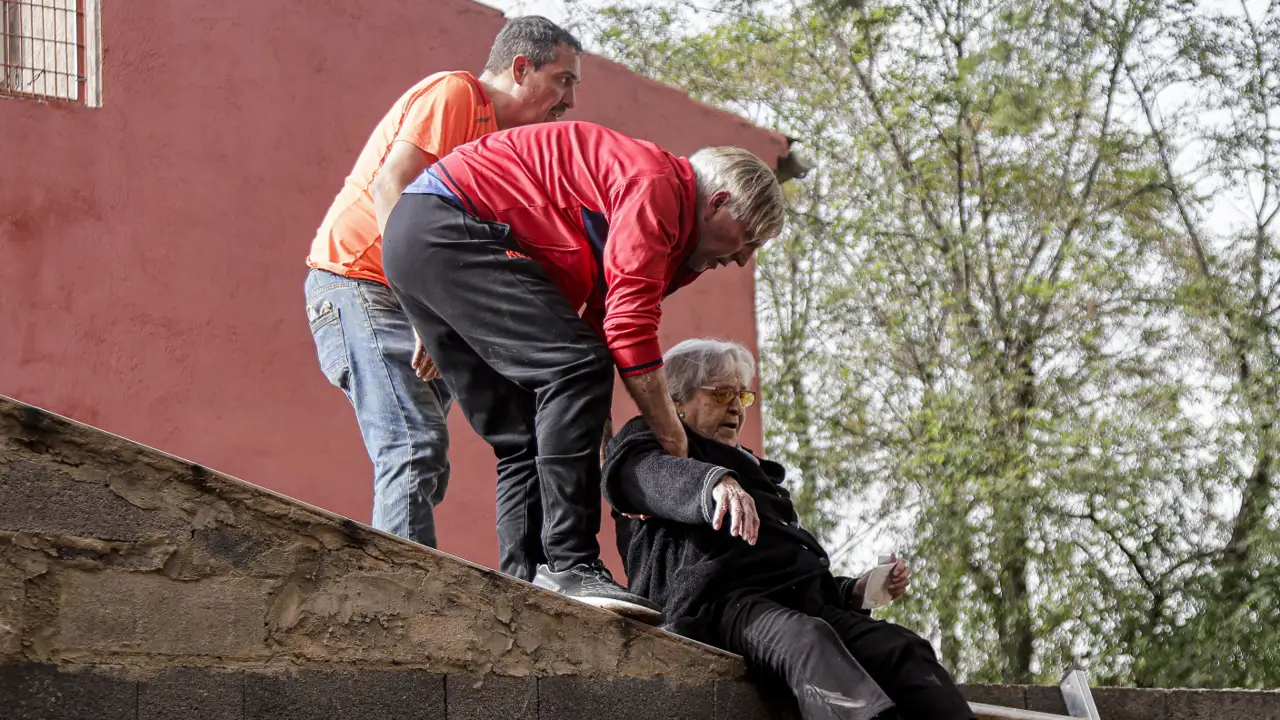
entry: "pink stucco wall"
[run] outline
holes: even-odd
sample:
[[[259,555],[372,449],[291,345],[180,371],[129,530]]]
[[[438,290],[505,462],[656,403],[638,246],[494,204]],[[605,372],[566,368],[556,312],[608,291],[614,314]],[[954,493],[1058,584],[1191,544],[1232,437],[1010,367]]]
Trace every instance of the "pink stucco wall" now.
[[[403,90],[428,73],[446,69],[478,70],[503,19],[498,11],[463,0],[385,0],[376,3],[267,1],[221,3],[168,1],[103,3],[104,108],[94,109],[0,97],[0,392],[366,522],[370,515],[371,471],[348,401],[320,375],[303,304],[304,256],[316,227],[373,125]],[[782,139],[598,58],[588,57],[574,118],[599,122],[686,154],[709,143],[743,145],[771,162],[784,151]],[[484,564],[495,564],[493,455],[454,410],[453,477],[449,496],[438,511],[442,549]],[[712,334],[756,345],[752,273],[737,268],[715,271],[664,304],[663,346],[691,335]],[[623,422],[635,409],[620,394],[614,418]],[[753,417],[745,442],[759,446],[759,417]],[[611,527],[602,543],[612,558]]]

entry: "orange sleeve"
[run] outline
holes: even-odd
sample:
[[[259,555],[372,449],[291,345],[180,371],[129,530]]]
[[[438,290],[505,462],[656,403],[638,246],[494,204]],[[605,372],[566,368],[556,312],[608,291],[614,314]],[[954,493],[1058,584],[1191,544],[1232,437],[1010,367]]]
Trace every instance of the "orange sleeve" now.
[[[470,82],[452,75],[447,75],[409,100],[396,140],[409,142],[436,158],[444,157],[457,146],[470,141],[477,127],[475,116],[476,103]]]

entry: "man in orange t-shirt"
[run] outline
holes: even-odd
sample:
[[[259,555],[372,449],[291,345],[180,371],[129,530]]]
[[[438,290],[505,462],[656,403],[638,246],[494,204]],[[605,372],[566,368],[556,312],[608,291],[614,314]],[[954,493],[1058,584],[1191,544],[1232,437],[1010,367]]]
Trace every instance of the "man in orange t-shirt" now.
[[[426,77],[400,97],[376,127],[320,226],[306,262],[310,269],[305,284],[307,312],[322,371],[351,401],[374,471],[373,526],[434,548],[437,544],[433,509],[443,498],[449,478],[447,416],[451,398],[387,282],[382,265],[381,232],[403,189],[419,174],[455,148],[496,130],[557,119],[575,104],[582,46],[571,34],[544,18],[534,16],[511,19],[497,35],[483,73],[478,78],[466,72],[443,72]]]

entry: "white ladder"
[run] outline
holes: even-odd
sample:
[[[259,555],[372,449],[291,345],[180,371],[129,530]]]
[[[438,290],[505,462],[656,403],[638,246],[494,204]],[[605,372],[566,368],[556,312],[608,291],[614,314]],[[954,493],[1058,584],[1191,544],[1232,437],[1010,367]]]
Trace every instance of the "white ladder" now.
[[[1076,669],[1066,673],[1060,685],[1068,715],[1061,715],[980,703],[969,703],[971,708],[980,719],[992,720],[1101,720],[1089,687],[1086,674],[1082,670]]]

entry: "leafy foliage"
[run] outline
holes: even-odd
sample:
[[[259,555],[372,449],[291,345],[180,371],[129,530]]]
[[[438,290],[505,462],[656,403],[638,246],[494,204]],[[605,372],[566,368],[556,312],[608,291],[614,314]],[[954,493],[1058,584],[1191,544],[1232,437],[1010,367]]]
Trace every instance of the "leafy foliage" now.
[[[786,188],[792,214],[788,231],[760,253],[759,278],[769,452],[793,469],[795,498],[808,524],[836,547],[848,548],[873,532],[896,532],[908,548],[917,583],[890,616],[932,636],[946,664],[970,680],[1053,680],[1066,664],[1084,664],[1101,683],[1257,687],[1280,683],[1280,540],[1274,471],[1280,363],[1279,235],[1280,5],[1211,11],[1187,3],[1132,0],[1108,4],[1037,0],[799,0],[787,7],[741,0],[708,8],[657,1],[577,9],[578,30],[606,54],[641,72],[789,134],[818,167]]]

